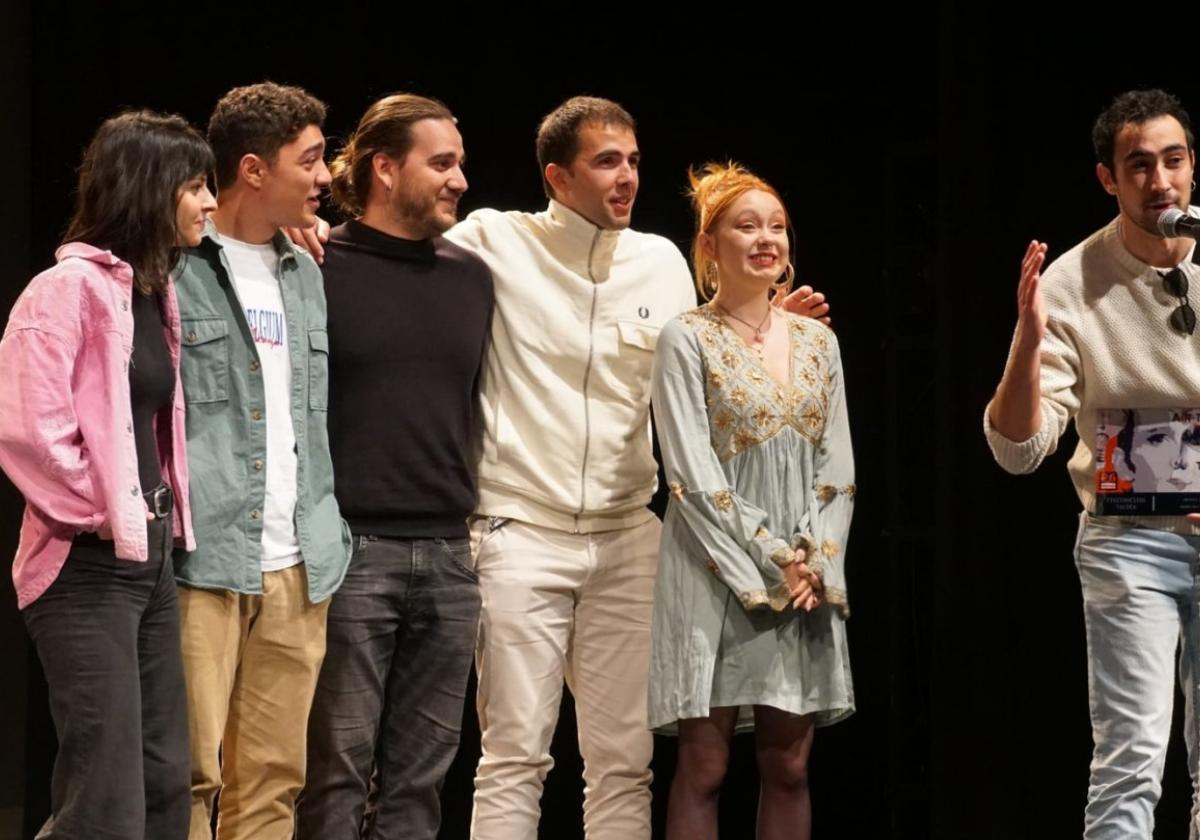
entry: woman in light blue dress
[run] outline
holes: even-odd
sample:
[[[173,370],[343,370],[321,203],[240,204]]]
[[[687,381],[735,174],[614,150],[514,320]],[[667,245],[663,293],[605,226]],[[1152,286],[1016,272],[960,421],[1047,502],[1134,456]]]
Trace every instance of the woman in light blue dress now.
[[[716,838],[717,804],[734,732],[754,730],[761,783],[757,838],[808,838],[811,820],[806,768],[814,727],[839,721],[853,712],[854,700],[844,623],[848,610],[843,561],[855,490],[853,464],[837,339],[825,324],[785,312],[777,306],[795,273],[789,261],[788,219],[777,191],[742,167],[710,164],[691,177],[698,227],[693,253],[698,289],[710,302],[667,323],[658,339],[653,386],[653,407],[670,491],[655,594],[648,722],[657,732],[679,735],[679,757],[668,808],[668,839]]]

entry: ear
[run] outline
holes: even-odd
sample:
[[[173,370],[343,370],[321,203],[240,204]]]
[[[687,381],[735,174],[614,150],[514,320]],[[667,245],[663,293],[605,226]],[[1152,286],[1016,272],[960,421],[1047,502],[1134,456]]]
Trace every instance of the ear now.
[[[372,158],[372,171],[376,180],[380,182],[385,191],[390,192],[395,184],[399,171],[399,167],[393,158],[382,152],[377,152]]]
[[[571,181],[571,172],[566,168],[554,163],[549,163],[544,170],[544,176],[546,180],[551,186],[556,196],[561,196],[568,192]]]
[[[1107,193],[1115,196],[1117,193],[1117,185],[1115,179],[1107,166],[1102,163],[1096,163],[1096,174],[1098,179]]]
[[[701,232],[698,236],[698,241],[702,254],[712,260],[716,261],[716,252],[715,239],[708,233]]]
[[[252,153],[248,153],[241,158],[238,165],[238,179],[245,182],[254,189],[260,188],[268,169],[266,162],[258,156]]]

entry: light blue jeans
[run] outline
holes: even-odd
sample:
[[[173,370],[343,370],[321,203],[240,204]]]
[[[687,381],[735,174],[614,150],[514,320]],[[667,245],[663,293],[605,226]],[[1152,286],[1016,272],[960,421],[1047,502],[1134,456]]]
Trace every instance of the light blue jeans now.
[[[1200,538],[1132,526],[1084,513],[1081,517],[1075,554],[1082,587],[1088,651],[1089,700],[1094,743],[1083,835],[1089,840],[1151,839],[1172,720],[1176,651],[1178,646],[1179,676],[1185,701],[1185,736],[1193,793],[1190,839],[1197,840],[1197,723],[1200,657]]]

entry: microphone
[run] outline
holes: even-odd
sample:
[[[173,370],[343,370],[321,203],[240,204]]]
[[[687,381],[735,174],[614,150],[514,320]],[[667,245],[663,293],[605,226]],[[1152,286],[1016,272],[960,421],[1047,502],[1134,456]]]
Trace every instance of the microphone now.
[[[1189,237],[1193,239],[1200,239],[1200,220],[1185,213],[1177,208],[1172,207],[1162,212],[1157,221],[1157,227],[1160,233],[1166,238]]]

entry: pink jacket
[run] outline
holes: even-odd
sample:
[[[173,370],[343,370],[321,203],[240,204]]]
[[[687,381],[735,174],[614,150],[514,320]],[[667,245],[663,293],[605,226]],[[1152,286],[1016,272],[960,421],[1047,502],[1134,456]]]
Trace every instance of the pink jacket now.
[[[35,277],[17,300],[0,343],[0,466],[27,500],[12,574],[20,609],[37,599],[57,578],[77,532],[97,531],[113,539],[117,557],[144,562],[147,558],[146,506],[140,486],[132,422],[128,367],[132,346],[133,269],[113,254],[76,241],[58,248],[56,265]],[[190,549],[195,547],[189,508],[184,401],[179,375],[180,321],[174,286],[168,283],[164,297],[168,347],[175,367],[176,383],[169,429],[156,429],[163,475],[175,494],[174,536]]]

